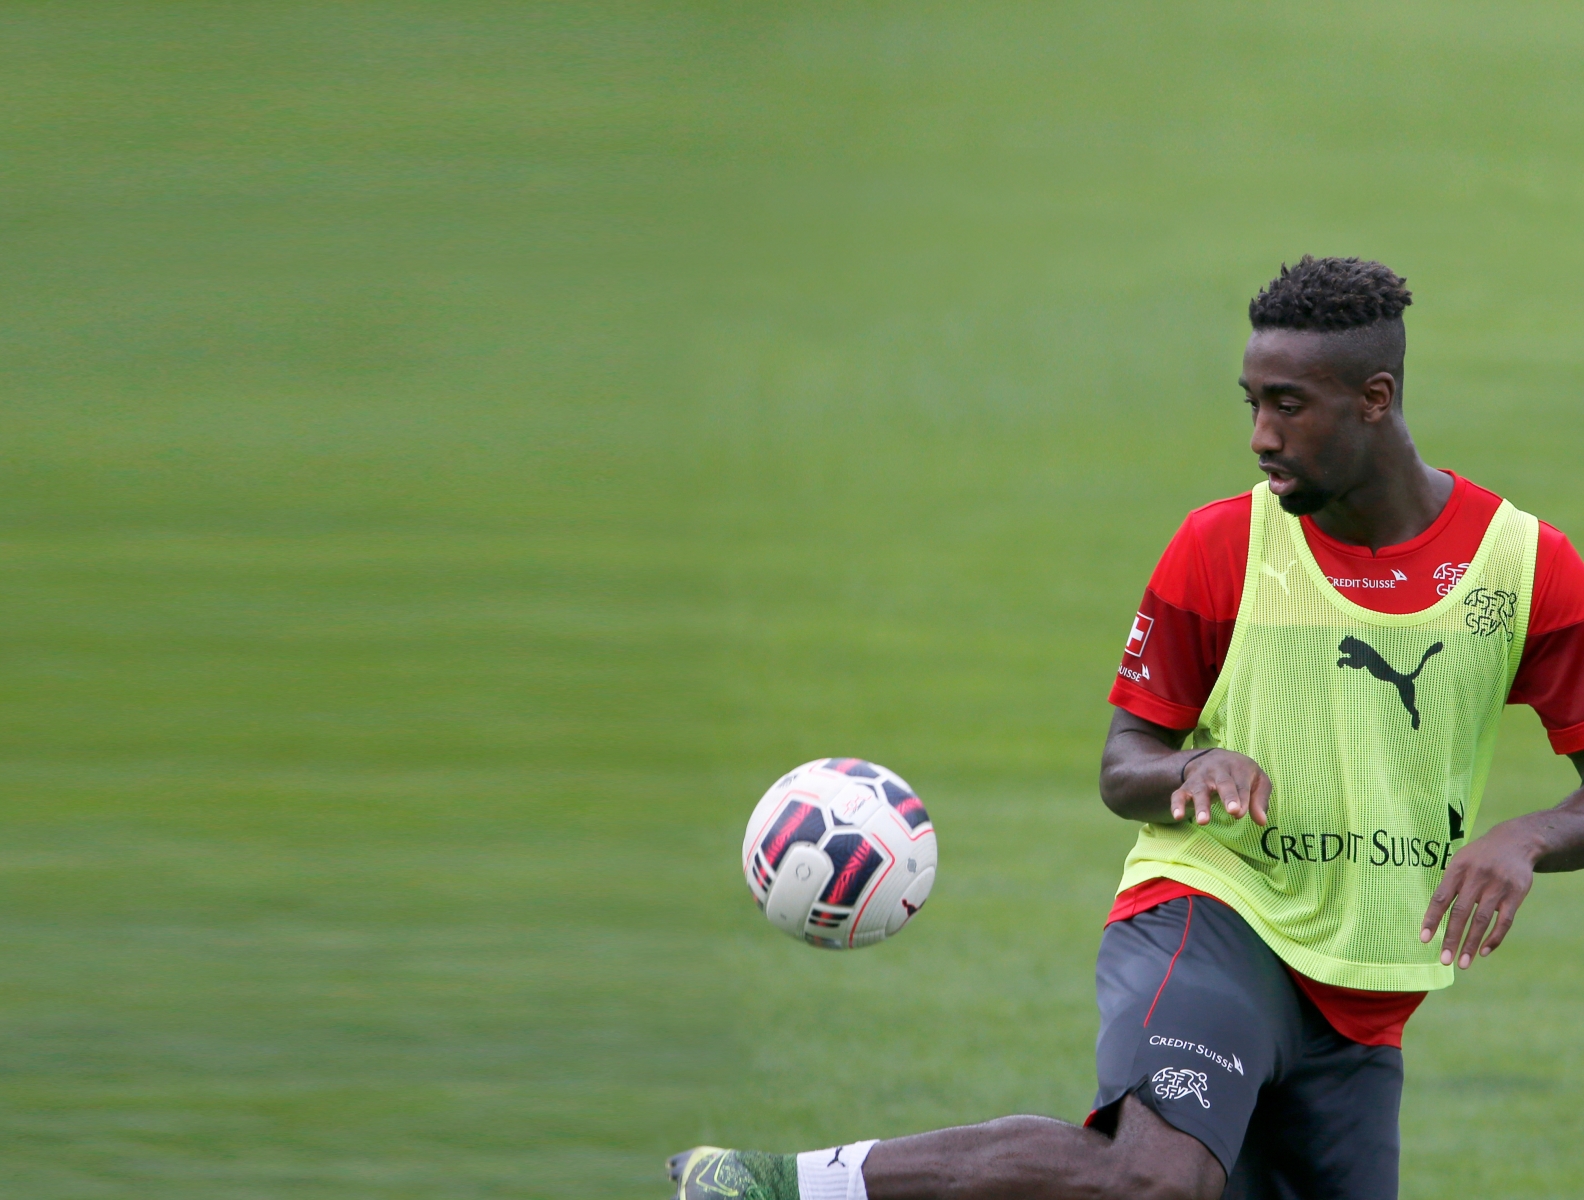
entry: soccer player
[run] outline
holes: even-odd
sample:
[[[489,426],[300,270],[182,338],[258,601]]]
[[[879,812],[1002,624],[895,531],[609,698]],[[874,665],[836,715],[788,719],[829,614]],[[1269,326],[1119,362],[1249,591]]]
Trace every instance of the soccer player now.
[[[1307,256],[1254,297],[1240,384],[1253,417],[1252,447],[1266,483],[1190,513],[1159,562],[1125,644],[1100,778],[1102,799],[1119,816],[1142,823],[1103,935],[1097,968],[1099,1093],[1084,1127],[1032,1116],[788,1156],[699,1148],[671,1160],[680,1200],[1060,1200],[1067,1197],[1384,1199],[1397,1196],[1402,1027],[1426,995],[1501,945],[1536,873],[1584,867],[1584,787],[1555,807],[1502,823],[1471,840],[1503,704],[1529,703],[1584,779],[1584,564],[1564,536],[1482,487],[1420,460],[1403,417],[1405,282],[1381,263]]]

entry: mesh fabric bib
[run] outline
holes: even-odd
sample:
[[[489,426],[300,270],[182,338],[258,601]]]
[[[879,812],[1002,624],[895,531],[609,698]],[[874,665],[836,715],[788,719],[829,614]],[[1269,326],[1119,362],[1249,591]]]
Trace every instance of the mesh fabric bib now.
[[[1309,549],[1299,520],[1283,512],[1265,483],[1253,492],[1248,567],[1228,658],[1189,741],[1192,747],[1225,747],[1253,757],[1273,780],[1267,827],[1231,819],[1216,805],[1210,825],[1145,824],[1125,864],[1122,889],[1162,876],[1207,891],[1237,909],[1279,957],[1303,974],[1329,984],[1371,990],[1430,990],[1450,985],[1454,970],[1439,965],[1440,942],[1419,943],[1422,916],[1449,860],[1471,832],[1492,759],[1499,718],[1521,657],[1529,613],[1539,522],[1503,500],[1463,578],[1431,608],[1404,615],[1377,613],[1353,603],[1330,586]]]

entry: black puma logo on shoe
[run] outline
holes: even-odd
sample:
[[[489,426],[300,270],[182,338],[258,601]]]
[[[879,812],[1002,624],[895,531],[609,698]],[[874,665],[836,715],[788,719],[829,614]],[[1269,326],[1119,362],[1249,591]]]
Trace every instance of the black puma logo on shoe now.
[[[1416,692],[1415,681],[1430,658],[1444,649],[1443,642],[1436,642],[1425,651],[1417,668],[1410,674],[1404,675],[1395,669],[1370,645],[1355,637],[1347,636],[1339,644],[1338,650],[1344,656],[1338,660],[1337,666],[1367,670],[1370,675],[1395,687],[1411,719],[1412,729],[1419,730],[1421,722],[1420,714],[1415,705]]]

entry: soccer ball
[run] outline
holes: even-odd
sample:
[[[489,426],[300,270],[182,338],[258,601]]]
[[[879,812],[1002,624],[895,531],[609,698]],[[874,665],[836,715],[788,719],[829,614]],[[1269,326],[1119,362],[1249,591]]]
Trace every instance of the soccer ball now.
[[[853,758],[824,758],[802,765],[778,780],[759,802],[748,824],[742,851],[743,873],[758,905],[774,926],[817,947],[843,949],[867,946],[895,934],[919,911],[932,889],[937,861],[936,835],[923,804],[904,780],[882,766]]]

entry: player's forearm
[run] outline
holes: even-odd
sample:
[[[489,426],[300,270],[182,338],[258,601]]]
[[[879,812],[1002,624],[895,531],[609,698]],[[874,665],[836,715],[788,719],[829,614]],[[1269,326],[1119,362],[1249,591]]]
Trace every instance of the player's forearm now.
[[[1180,749],[1186,733],[1157,726],[1120,709],[1115,712],[1102,763],[1100,786],[1103,799],[1112,811],[1127,819],[1163,824],[1191,820],[1202,826],[1212,821],[1212,805],[1218,800],[1226,814],[1235,820],[1247,816],[1264,826],[1272,783],[1253,758],[1222,748]]]
[[[1554,808],[1526,815],[1504,824],[1514,825],[1529,842],[1536,872],[1563,872],[1584,869],[1584,788],[1579,788]]]
[[[1100,780],[1101,797],[1110,810],[1125,819],[1163,823],[1174,821],[1170,808],[1170,795],[1180,786],[1184,767],[1197,751],[1178,749],[1184,735],[1144,721],[1122,710],[1117,710],[1104,748]]]
[[[1103,764],[1100,789],[1102,798],[1110,810],[1125,819],[1158,823],[1170,823],[1179,819],[1171,811],[1170,796],[1182,783],[1183,769],[1198,751],[1174,751],[1168,747],[1160,747],[1160,754],[1152,749],[1118,756],[1119,760]]]

